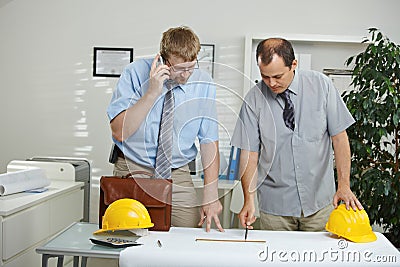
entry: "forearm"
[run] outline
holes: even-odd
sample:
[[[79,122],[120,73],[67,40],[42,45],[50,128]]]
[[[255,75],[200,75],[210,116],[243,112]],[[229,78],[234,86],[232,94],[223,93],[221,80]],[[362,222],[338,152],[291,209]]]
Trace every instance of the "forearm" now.
[[[343,131],[337,135],[332,137],[332,139],[335,155],[335,160],[337,172],[338,187],[335,195],[333,199],[333,204],[336,209],[339,201],[344,201],[347,209],[352,208],[355,210],[357,209],[363,209],[363,206],[351,190],[350,185],[351,153],[349,143],[346,131]]]
[[[219,156],[218,141],[210,143],[204,144],[200,144],[200,151],[204,174],[204,185],[203,200],[203,204],[207,204],[212,202],[218,199],[218,179],[220,159]]]
[[[350,147],[346,131],[343,131],[337,135],[332,137],[333,147],[334,149],[335,161],[337,172],[338,187],[350,187],[350,178],[351,158],[351,154]]]
[[[254,198],[256,191],[257,179],[258,171],[257,173],[258,157],[258,152],[254,152],[245,150],[241,150],[240,157],[239,174],[241,178],[241,182],[244,196],[245,203],[249,202],[250,203],[254,203]]]

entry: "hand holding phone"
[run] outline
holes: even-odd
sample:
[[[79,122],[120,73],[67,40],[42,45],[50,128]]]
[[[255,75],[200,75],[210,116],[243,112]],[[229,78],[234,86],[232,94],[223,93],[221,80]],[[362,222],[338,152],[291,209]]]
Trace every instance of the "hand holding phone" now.
[[[169,68],[168,66],[164,64],[164,60],[161,55],[162,54],[157,54],[154,59],[151,66],[150,73],[150,88],[155,88],[150,90],[152,91],[156,89],[157,93],[161,94],[164,82],[168,79],[170,78],[170,73]]]
[[[157,61],[157,66],[164,65],[164,61],[161,55],[162,54],[159,54],[158,63]]]

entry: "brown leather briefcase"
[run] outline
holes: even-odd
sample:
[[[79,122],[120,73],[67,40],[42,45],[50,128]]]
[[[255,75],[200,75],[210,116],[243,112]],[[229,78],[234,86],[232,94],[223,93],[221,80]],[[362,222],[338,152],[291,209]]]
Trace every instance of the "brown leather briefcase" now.
[[[113,176],[102,176],[100,180],[99,222],[99,227],[102,228],[102,218],[108,206],[113,202],[119,199],[126,198],[134,199],[142,203],[148,210],[151,220],[154,224],[154,226],[148,230],[161,231],[169,231],[171,224],[172,180],[168,179],[142,178],[135,178],[135,175],[147,175],[152,178],[153,174],[145,171],[135,171],[123,177]]]

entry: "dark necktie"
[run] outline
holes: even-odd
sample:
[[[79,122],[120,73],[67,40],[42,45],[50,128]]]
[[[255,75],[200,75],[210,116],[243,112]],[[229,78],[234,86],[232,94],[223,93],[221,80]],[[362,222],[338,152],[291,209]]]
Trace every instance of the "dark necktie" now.
[[[172,152],[172,139],[173,129],[174,107],[174,100],[173,91],[171,87],[170,87],[167,92],[164,100],[162,113],[159,133],[158,142],[158,146],[156,158],[155,171],[155,177],[158,178],[165,178],[163,179],[171,178]]]
[[[290,98],[290,94],[289,89],[286,89],[284,92],[279,94],[281,96],[285,103],[285,106],[283,112],[283,116],[284,122],[286,126],[287,127],[292,130],[294,130],[295,126],[294,117],[294,106]]]

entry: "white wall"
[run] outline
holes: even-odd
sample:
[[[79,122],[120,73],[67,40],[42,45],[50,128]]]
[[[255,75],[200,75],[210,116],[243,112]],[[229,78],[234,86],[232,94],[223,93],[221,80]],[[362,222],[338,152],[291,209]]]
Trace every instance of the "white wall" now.
[[[202,43],[214,43],[216,47],[216,61],[243,72],[245,35],[273,32],[339,35],[366,36],[368,27],[378,27],[394,41],[400,42],[398,31],[400,24],[400,0],[340,0],[332,1],[310,0],[274,1],[268,0],[248,1],[238,4],[230,0],[179,1],[85,0],[0,0],[0,111],[1,115],[0,172],[5,172],[7,163],[13,159],[23,159],[35,156],[58,156],[83,157],[92,161],[93,175],[98,176],[111,173],[111,166],[107,161],[111,143],[110,132],[106,115],[106,109],[117,78],[92,78],[92,46],[134,47],[136,56],[153,55],[157,52],[161,33],[171,26],[188,25],[198,33]],[[216,77],[240,93],[243,83],[240,76],[227,78],[230,74],[221,70]]]

